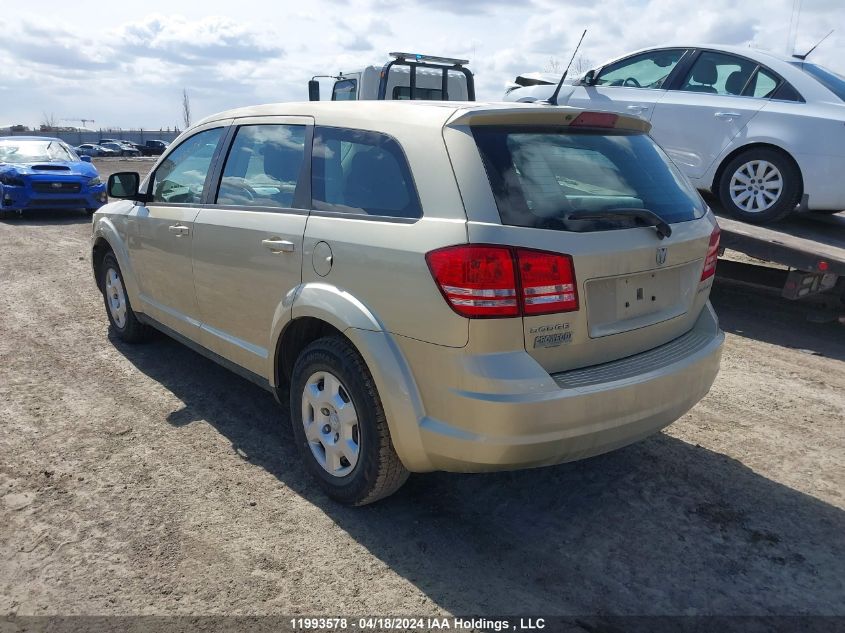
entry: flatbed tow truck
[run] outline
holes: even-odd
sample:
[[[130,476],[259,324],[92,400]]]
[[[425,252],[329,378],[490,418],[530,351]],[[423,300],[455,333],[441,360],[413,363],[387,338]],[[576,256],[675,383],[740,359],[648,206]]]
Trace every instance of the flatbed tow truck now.
[[[845,213],[829,215],[806,213],[795,214],[778,223],[764,226],[748,224],[720,214],[717,207],[718,220],[721,230],[721,248],[742,253],[752,258],[781,265],[777,267],[761,266],[729,259],[721,259],[718,268],[720,276],[737,282],[776,289],[787,299],[802,299],[815,295],[840,302],[837,307],[841,311],[845,302]]]

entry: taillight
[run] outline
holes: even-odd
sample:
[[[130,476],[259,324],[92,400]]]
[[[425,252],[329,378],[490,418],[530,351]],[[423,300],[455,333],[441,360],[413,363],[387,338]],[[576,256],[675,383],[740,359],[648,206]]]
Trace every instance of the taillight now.
[[[448,303],[457,313],[467,317],[503,317],[516,316],[520,313],[517,303],[515,275],[511,251],[508,247],[464,245],[444,248],[428,253],[426,259],[432,273]]]
[[[472,318],[488,318],[536,315],[578,310],[578,302],[575,275],[571,257],[562,254],[496,245],[459,245],[432,251],[425,256],[433,276],[450,307],[461,316]]]
[[[618,115],[616,114],[601,112],[592,112],[586,111],[580,113],[570,124],[570,126],[586,126],[591,127],[614,128],[618,120]]]
[[[516,252],[521,282],[521,290],[524,315],[532,315],[572,311],[579,309],[573,264],[571,256],[519,248]]]
[[[701,276],[700,281],[704,281],[714,275],[717,263],[720,238],[720,230],[718,226],[716,226],[711,234],[707,254],[705,258],[703,270]]]

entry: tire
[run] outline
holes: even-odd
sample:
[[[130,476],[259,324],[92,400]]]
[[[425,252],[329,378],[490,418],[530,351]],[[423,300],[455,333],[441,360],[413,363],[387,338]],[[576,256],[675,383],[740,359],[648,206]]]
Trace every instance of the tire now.
[[[111,326],[118,337],[123,341],[129,343],[139,343],[147,339],[149,335],[149,327],[140,322],[131,307],[121,272],[114,254],[109,252],[104,257],[99,270],[101,288],[107,315]]]
[[[749,150],[738,155],[727,164],[721,173],[718,189],[718,196],[725,210],[736,218],[747,222],[759,224],[773,222],[783,219],[795,210],[801,195],[802,181],[799,169],[791,159],[781,152],[769,149],[760,148]]]
[[[91,208],[87,208],[86,210],[85,208],[85,213],[90,216],[91,216],[95,213],[97,209]]]
[[[843,210],[832,210],[828,209],[820,210],[815,210],[811,209],[810,212],[812,213],[819,214],[832,215],[843,212]]]
[[[290,392],[290,410],[294,436],[307,469],[328,496],[346,505],[359,506],[369,504],[392,494],[402,486],[409,475],[395,451],[380,398],[372,377],[362,358],[349,342],[339,337],[326,337],[314,341],[301,352],[293,368]],[[309,428],[307,433],[304,418]]]

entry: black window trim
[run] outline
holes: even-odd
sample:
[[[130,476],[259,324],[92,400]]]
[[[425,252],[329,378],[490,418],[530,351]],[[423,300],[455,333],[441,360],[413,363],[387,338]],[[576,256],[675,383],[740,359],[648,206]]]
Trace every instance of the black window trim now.
[[[597,69],[595,73],[596,80],[600,79],[603,72],[608,68],[636,57],[659,51],[668,51],[677,50],[682,51],[681,56],[675,66],[669,74],[663,84],[658,88],[640,88],[644,90],[668,90],[670,85],[675,82],[676,76],[682,66],[686,66],[686,62],[695,49],[689,47],[679,46],[667,46],[646,50],[642,50],[612,61]],[[621,86],[611,86],[595,84],[587,88],[613,88]]]
[[[386,132],[376,130],[330,125],[323,125],[315,124],[311,145],[308,153],[309,175],[309,207],[311,215],[322,217],[333,217],[377,221],[385,221],[406,224],[415,224],[425,217],[425,211],[419,195],[419,189],[416,184],[413,168],[402,145],[397,138]],[[313,140],[316,136],[316,127],[354,132],[373,133],[379,134],[395,142],[405,162],[420,212],[419,216],[415,218],[410,218],[362,213],[321,210],[314,208],[311,187],[312,180],[311,175],[311,167],[313,159]]]
[[[681,90],[683,81],[701,55],[706,52],[735,57],[746,61],[755,66],[744,86],[740,95],[729,94],[712,96],[758,99],[788,103],[807,103],[801,94],[795,87],[779,74],[766,65],[737,53],[709,48],[690,49],[691,53],[684,72],[681,76],[669,79],[674,79],[673,83],[666,89],[678,92],[693,92]],[[761,69],[770,74],[778,81],[771,93],[775,94],[785,84],[789,86],[799,98],[799,100],[776,99],[772,97],[759,97],[743,94],[748,87],[751,81]],[[681,65],[680,61],[675,70]],[[708,94],[706,93],[694,93],[698,94]]]
[[[167,157],[191,139],[205,132],[217,129],[223,129],[212,156],[203,186],[203,195],[198,203],[183,203],[155,201],[151,199],[144,203],[146,206],[186,208],[198,208],[204,204],[208,196],[210,185],[214,183],[213,176],[221,151],[228,136],[228,127],[231,123],[227,121],[216,121],[196,130],[192,135],[179,140],[179,144],[172,143],[162,155],[156,165],[155,170],[148,175],[146,182],[145,196],[151,197],[153,185],[157,174]]]
[[[236,119],[229,124],[229,128],[224,136],[222,148],[226,151],[220,151],[219,155],[210,172],[213,173],[212,188],[207,190],[201,205],[208,208],[237,211],[254,211],[303,215],[308,215],[311,208],[311,152],[314,130],[314,125],[311,119],[302,123],[262,121],[243,122]],[[284,207],[253,205],[236,205],[218,204],[216,201],[226,162],[234,144],[237,133],[240,128],[254,126],[265,126],[268,125],[296,125],[305,127],[303,164],[299,173],[292,207]],[[279,115],[280,117],[295,116],[297,115]]]

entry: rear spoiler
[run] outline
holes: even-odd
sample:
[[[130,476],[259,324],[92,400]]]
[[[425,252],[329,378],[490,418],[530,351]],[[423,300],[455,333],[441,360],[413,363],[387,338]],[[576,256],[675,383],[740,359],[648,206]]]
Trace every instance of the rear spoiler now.
[[[450,127],[469,125],[477,126],[482,125],[508,126],[515,125],[543,125],[609,128],[649,133],[652,127],[650,123],[641,118],[609,112],[589,111],[563,106],[538,106],[531,103],[521,107],[460,110],[445,124]]]

